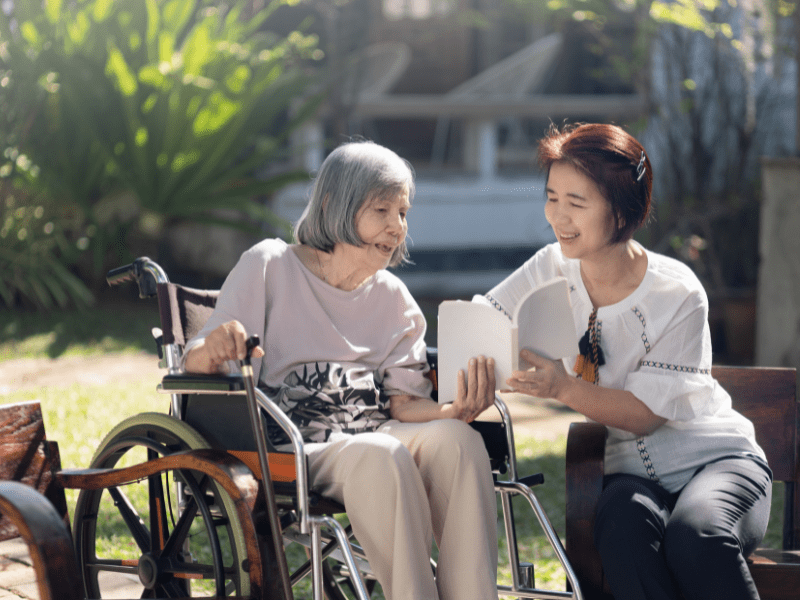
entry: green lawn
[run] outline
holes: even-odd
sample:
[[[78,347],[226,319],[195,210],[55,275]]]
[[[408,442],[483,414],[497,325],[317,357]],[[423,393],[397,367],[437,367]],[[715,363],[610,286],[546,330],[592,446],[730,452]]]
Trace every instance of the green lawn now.
[[[107,302],[81,312],[66,310],[57,310],[50,312],[0,311],[0,360],[43,357],[56,358],[60,356],[94,355],[112,352],[146,351],[156,353],[156,347],[150,330],[159,323],[156,301],[151,299],[137,301]]]

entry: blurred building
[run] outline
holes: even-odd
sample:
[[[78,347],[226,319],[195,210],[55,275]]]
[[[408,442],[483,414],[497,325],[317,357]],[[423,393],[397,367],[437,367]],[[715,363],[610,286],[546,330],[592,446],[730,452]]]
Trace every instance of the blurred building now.
[[[536,165],[535,144],[551,122],[586,120],[631,122],[643,115],[643,101],[628,87],[614,80],[600,81],[589,74],[601,59],[587,51],[580,28],[557,33],[506,10],[511,4],[489,0],[355,0],[337,7],[332,2],[310,3],[318,10],[317,26],[325,53],[326,101],[316,118],[300,131],[292,142],[296,163],[314,173],[330,149],[353,136],[361,136],[390,147],[412,163],[417,173],[417,192],[409,219],[412,264],[396,270],[417,297],[466,297],[487,291],[553,238],[544,216],[544,180]],[[287,187],[274,199],[273,210],[293,222],[299,217],[307,198],[307,185]]]

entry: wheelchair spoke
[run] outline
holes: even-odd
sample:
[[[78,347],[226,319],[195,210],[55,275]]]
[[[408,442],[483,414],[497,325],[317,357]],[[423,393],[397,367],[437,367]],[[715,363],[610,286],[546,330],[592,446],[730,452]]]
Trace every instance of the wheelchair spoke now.
[[[151,541],[150,532],[137,511],[126,495],[118,487],[108,488],[109,494],[113,500],[115,505],[134,539],[141,552],[149,552],[151,547]]]
[[[160,474],[148,478],[149,502],[150,524],[150,545],[151,551],[154,551],[163,549],[168,535],[168,526],[165,502],[165,498],[162,478]],[[148,451],[148,458],[152,459],[151,453]]]
[[[99,558],[85,564],[85,566],[94,572],[113,572],[127,574],[137,576],[138,572],[138,560],[118,559],[99,559]]]
[[[215,578],[216,570],[213,564],[188,563],[184,562],[177,562],[164,568],[163,573],[169,574],[173,577],[180,579],[193,580],[210,580]],[[234,571],[229,568],[222,571],[225,575],[230,576]]]
[[[153,597],[181,598],[186,596],[186,587],[183,581],[177,581],[173,579],[157,586],[151,591],[160,593]]]
[[[196,500],[192,497],[187,503],[183,510],[179,519],[162,548],[158,554],[165,556],[171,556],[182,551],[182,546],[189,536],[191,527],[194,519],[197,515],[198,509]]]

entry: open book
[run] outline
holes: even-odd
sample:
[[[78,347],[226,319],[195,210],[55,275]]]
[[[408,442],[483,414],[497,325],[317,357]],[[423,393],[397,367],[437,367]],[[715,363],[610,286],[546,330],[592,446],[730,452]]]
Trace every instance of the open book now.
[[[497,390],[506,387],[505,381],[520,367],[519,353],[521,349],[531,350],[542,356],[554,360],[579,354],[578,343],[569,297],[568,283],[565,277],[557,277],[528,292],[519,302],[511,318],[491,305],[464,301],[445,301],[440,304],[438,315],[438,369],[439,403],[453,402],[457,393],[457,372],[462,369],[466,375],[470,358],[480,355],[494,358]]]

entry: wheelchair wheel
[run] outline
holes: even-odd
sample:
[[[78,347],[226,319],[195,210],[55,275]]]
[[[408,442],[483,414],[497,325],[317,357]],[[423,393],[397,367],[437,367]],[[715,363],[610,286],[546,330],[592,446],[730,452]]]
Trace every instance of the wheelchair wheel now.
[[[74,531],[76,551],[87,598],[125,597],[166,597],[250,595],[250,580],[243,566],[246,560],[244,535],[231,498],[211,480],[198,473],[184,470],[160,474],[129,485],[106,489],[81,491],[75,508]],[[128,466],[184,450],[209,448],[207,441],[186,423],[162,413],[144,413],[124,420],[105,437],[92,459],[91,468],[107,468]],[[185,490],[179,507],[176,482]],[[127,587],[128,583],[135,587],[132,593]],[[117,590],[123,582],[126,590]]]

